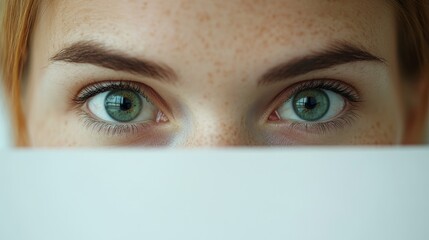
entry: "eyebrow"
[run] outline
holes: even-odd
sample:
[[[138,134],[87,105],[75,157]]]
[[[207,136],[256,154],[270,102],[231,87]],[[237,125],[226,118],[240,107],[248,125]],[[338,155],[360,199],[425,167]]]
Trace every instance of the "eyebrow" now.
[[[273,83],[308,73],[313,71],[331,68],[338,65],[354,62],[367,61],[373,61],[385,63],[385,60],[372,54],[365,50],[357,47],[351,44],[341,42],[343,43],[336,43],[324,51],[320,51],[313,54],[295,59],[272,68],[264,74],[262,76],[258,81],[258,85],[263,85]]]
[[[90,64],[118,71],[122,71],[168,82],[171,82],[177,79],[175,72],[169,67],[150,61],[129,56],[116,50],[111,50],[99,43],[91,41],[80,41],[70,45],[70,46],[61,50],[49,59],[52,61],[61,61],[69,63],[75,63]]]

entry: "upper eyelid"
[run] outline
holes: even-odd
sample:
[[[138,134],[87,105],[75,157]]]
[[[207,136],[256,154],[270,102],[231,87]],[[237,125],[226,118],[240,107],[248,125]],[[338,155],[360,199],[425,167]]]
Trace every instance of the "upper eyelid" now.
[[[130,80],[108,80],[106,81],[92,82],[79,89],[72,99],[72,103],[77,107],[83,104],[91,97],[104,91],[95,92],[90,95],[83,96],[80,94],[84,91],[88,90],[92,87],[95,88],[104,85],[105,89],[102,89],[105,91],[117,89],[128,89],[136,91],[144,97],[151,103],[161,110],[170,120],[174,119],[174,115],[173,115],[170,107],[164,99],[153,89],[145,84],[141,82]]]
[[[86,101],[89,98],[97,94],[107,91],[117,89],[129,89],[135,91],[144,96],[147,97],[142,83],[139,83],[131,81],[115,80],[116,81],[111,80],[109,81],[97,82],[90,84],[87,85],[79,90],[77,95],[73,98],[73,101],[79,103]]]
[[[288,93],[288,97],[286,101],[291,99],[294,95],[301,91],[308,89],[315,88],[321,88],[326,90],[330,90],[334,92],[342,95],[346,95],[349,100],[353,102],[361,102],[362,98],[360,92],[355,88],[349,84],[342,81],[333,79],[320,78],[318,79],[312,79],[299,82],[294,84],[281,92],[279,95],[282,95],[287,89],[292,88],[291,92]]]

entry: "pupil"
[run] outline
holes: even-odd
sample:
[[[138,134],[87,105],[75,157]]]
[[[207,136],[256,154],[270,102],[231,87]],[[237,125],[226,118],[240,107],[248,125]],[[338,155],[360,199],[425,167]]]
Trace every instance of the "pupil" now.
[[[313,109],[318,105],[317,99],[314,97],[310,96],[309,98],[308,96],[305,102],[305,108],[312,110]]]
[[[114,120],[120,122],[129,122],[133,120],[138,117],[143,107],[143,103],[141,99],[139,94],[133,91],[129,90],[113,90],[105,97],[105,108],[108,115]]]
[[[328,112],[330,105],[329,97],[323,90],[319,89],[308,89],[300,92],[295,95],[293,99],[293,108],[298,117],[303,120],[308,121],[316,121],[322,118]]]
[[[124,111],[128,111],[127,110],[131,109],[132,105],[132,101],[129,98],[123,97],[120,105],[120,110]]]

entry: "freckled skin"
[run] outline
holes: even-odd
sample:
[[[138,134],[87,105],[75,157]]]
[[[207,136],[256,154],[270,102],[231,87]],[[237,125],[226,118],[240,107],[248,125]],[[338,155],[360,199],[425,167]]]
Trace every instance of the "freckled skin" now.
[[[388,127],[375,124],[375,125],[371,126],[369,130],[360,132],[360,134],[357,134],[354,139],[354,143],[359,144],[381,145],[390,144],[394,144],[395,135],[395,131],[393,131]]]
[[[76,0],[72,1],[56,1],[51,5],[43,5],[44,13],[37,19],[30,44],[29,75],[25,106],[31,146],[114,146],[134,145],[207,146],[316,144],[399,144],[404,130],[404,110],[398,96],[402,85],[398,72],[393,11],[385,1],[272,0],[268,1],[240,0],[223,1],[211,0],[173,0],[169,1],[141,0],[118,1],[114,0]],[[75,106],[70,101],[80,89],[94,81],[125,80],[141,82],[150,87],[169,105],[171,112],[165,112],[169,117],[168,123],[143,129],[126,135],[113,136],[86,125]],[[296,83],[317,78],[331,78],[338,79],[359,90],[363,100],[356,111],[359,116],[345,126],[322,133],[305,131],[289,128],[289,124],[275,125],[267,122],[269,110],[276,110],[272,104],[276,96]],[[52,64],[49,59],[64,47],[81,40],[92,40],[136,58],[142,58],[161,63],[174,70],[179,78],[175,84],[167,84],[147,78],[87,65],[56,63]],[[363,63],[350,64],[312,73],[268,86],[258,86],[257,81],[265,72],[280,63],[301,57],[327,47],[337,41],[347,41],[364,48],[387,61],[387,65]]]

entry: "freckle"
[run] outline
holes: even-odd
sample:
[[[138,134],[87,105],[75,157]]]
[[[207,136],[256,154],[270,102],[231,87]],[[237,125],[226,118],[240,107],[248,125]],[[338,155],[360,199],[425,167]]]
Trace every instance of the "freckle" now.
[[[205,49],[211,48],[210,47],[210,43],[207,41],[203,41],[203,45]]]
[[[243,51],[243,49],[241,48],[237,48],[236,50],[235,48],[235,53],[236,55],[240,55]]]
[[[171,11],[172,10],[168,9],[164,11],[164,15],[166,16],[170,16],[171,15]]]
[[[267,31],[268,30],[266,26],[262,26],[259,28],[258,35],[260,35],[261,36],[265,34]]]
[[[183,1],[181,1],[180,8],[184,10],[188,10],[191,6],[192,5],[191,1],[185,0]]]
[[[220,40],[219,42],[219,46],[222,47],[226,46],[225,45],[225,41],[224,40]]]
[[[182,50],[187,48],[188,44],[185,42],[179,42],[175,48],[173,49],[176,51],[182,51]],[[177,41],[175,38],[173,41]],[[188,62],[189,64],[189,61]]]
[[[224,70],[222,74],[223,77],[226,78],[230,77],[232,74],[233,70]]]
[[[211,20],[211,16],[207,13],[203,12],[201,13],[197,13],[197,19],[201,22],[206,22]]]
[[[391,132],[393,132],[395,128],[394,127],[394,126],[390,124],[389,127],[388,127]]]
[[[306,27],[308,28],[312,28],[314,24],[313,21],[314,20],[311,20],[307,22]]]
[[[268,41],[265,39],[262,41],[262,46],[263,48],[267,48],[269,45]]]
[[[66,144],[66,146],[71,147],[76,146],[77,145],[75,140],[71,141]]]
[[[216,67],[220,67],[224,64],[220,61],[215,61],[214,64]]]
[[[381,125],[379,121],[378,120],[375,124],[376,128],[380,128]]]
[[[227,101],[225,102],[224,103],[224,104],[226,107],[229,106],[229,102]]]

